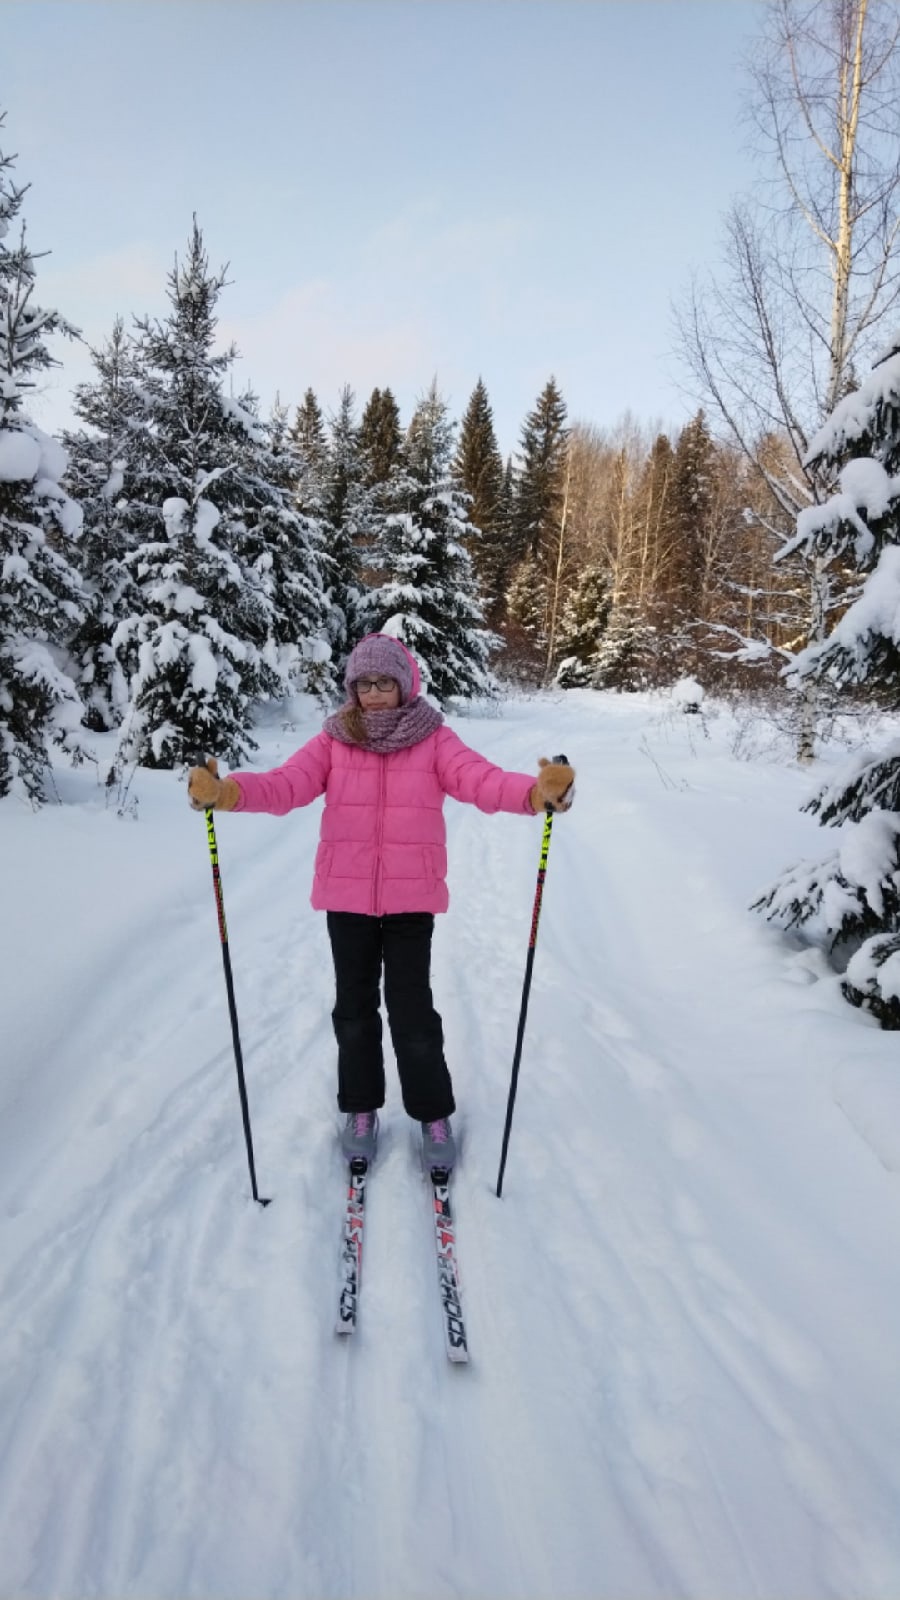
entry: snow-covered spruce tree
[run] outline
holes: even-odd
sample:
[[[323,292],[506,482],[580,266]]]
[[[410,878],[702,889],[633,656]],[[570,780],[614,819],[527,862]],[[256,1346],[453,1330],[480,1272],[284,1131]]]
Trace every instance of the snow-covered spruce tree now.
[[[323,521],[297,509],[294,490],[305,466],[287,426],[287,411],[277,399],[271,415],[254,448],[259,482],[259,507],[248,506],[247,519],[254,548],[253,567],[268,604],[271,638],[275,648],[274,666],[286,692],[306,691],[330,698],[336,692],[329,639],[329,612],[325,576],[327,563],[323,548]]]
[[[139,320],[140,356],[153,448],[153,470],[162,491],[149,537],[126,558],[138,586],[140,608],[118,626],[113,645],[124,665],[136,662],[130,681],[131,705],[121,733],[120,757],[155,768],[190,762],[205,750],[238,762],[256,747],[250,733],[252,701],[278,690],[277,680],[261,646],[268,629],[266,601],[253,574],[242,565],[235,550],[245,531],[242,497],[246,488],[246,446],[255,421],[223,394],[222,381],[237,356],[234,348],[214,355],[217,301],[225,282],[224,271],[211,273],[196,218],[186,256],[176,261],[169,278],[170,311],[165,321]]]
[[[64,449],[30,420],[25,405],[37,375],[55,364],[44,340],[55,333],[75,334],[56,311],[41,309],[34,301],[36,259],[27,246],[24,223],[17,221],[26,191],[12,181],[13,158],[0,154],[0,575],[0,797],[16,789],[37,803],[48,795],[51,746],[63,746],[76,761],[84,754],[79,734],[84,709],[72,677],[66,669],[65,645],[83,617],[83,589],[69,555],[81,526],[81,510],[60,486],[67,464]]]
[[[141,501],[141,467],[148,445],[144,404],[137,378],[133,346],[119,317],[105,346],[91,353],[97,377],[76,387],[72,407],[84,426],[61,436],[70,460],[65,482],[81,506],[85,523],[78,547],[78,563],[86,594],[86,613],[69,644],[86,710],[85,724],[99,732],[120,725],[128,705],[128,683],[111,643],[116,629],[136,608],[137,596],[134,578],[124,558],[146,534],[153,509]]]
[[[279,452],[284,455],[287,471],[294,474],[291,486],[294,509],[303,517],[315,550],[323,586],[325,610],[330,610],[327,594],[331,587],[332,561],[326,552],[329,536],[327,509],[331,484],[331,465],[328,433],[322,411],[313,389],[308,387],[287,438],[279,442]],[[330,639],[340,632],[343,625],[342,618],[329,617],[326,635]],[[270,424],[275,429],[275,415],[281,405],[278,400]]]
[[[564,605],[557,640],[558,652],[561,658],[555,677],[556,684],[564,689],[592,685],[599,665],[602,642],[608,626],[612,607],[608,572],[597,564],[589,564],[581,572]]]
[[[620,691],[634,691],[646,688],[654,681],[656,652],[658,643],[655,629],[645,621],[636,607],[624,600],[613,608],[594,653],[591,683],[594,688],[610,688]]]
[[[279,698],[285,689],[277,659],[274,621],[275,597],[268,570],[267,514],[281,507],[284,495],[272,481],[273,465],[268,424],[261,419],[259,398],[249,384],[237,398],[221,395],[227,429],[232,435],[232,463],[219,481],[215,494],[220,517],[216,537],[236,560],[244,575],[243,593],[234,628],[258,653],[258,677],[255,691],[258,698]]]
[[[363,465],[359,448],[359,432],[355,417],[355,396],[350,386],[343,386],[338,411],[330,418],[327,480],[323,524],[323,545],[327,560],[326,575],[330,639],[337,675],[342,676],[346,659],[361,633],[366,631],[365,600],[361,576],[361,552],[367,542],[368,499],[363,483]]]
[[[519,562],[507,584],[505,591],[506,616],[508,624],[522,632],[536,652],[542,655],[546,644],[545,619],[545,589],[543,581],[543,569],[538,557],[531,554]]]
[[[900,340],[895,342],[858,391],[841,400],[810,446],[810,466],[830,466],[838,475],[839,491],[823,504],[801,511],[790,547],[829,564],[837,561],[854,566],[863,587],[828,637],[802,651],[791,670],[800,680],[828,678],[838,686],[866,684],[895,697],[900,681]],[[822,862],[799,862],[754,904],[784,928],[798,927],[846,964],[842,987],[847,1000],[872,1012],[886,1028],[900,1028],[900,742],[875,753],[865,751],[805,806],[825,824],[842,828],[838,845]]]
[[[495,681],[487,665],[490,652],[499,642],[484,624],[472,562],[464,543],[472,532],[467,513],[467,498],[459,489],[452,471],[454,425],[434,382],[416,408],[405,440],[405,465],[395,471],[390,486],[393,508],[385,517],[377,561],[384,577],[369,595],[371,625],[394,633],[417,654],[427,684],[440,699],[450,696],[466,698],[495,692]]]
[[[328,469],[328,442],[323,415],[314,391],[308,386],[301,404],[297,408],[289,439],[300,471],[296,491],[299,509],[314,516],[322,516]]]

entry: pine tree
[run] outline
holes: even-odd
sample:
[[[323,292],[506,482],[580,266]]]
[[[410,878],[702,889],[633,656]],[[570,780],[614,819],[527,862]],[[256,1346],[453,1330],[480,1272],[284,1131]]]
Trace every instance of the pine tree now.
[[[135,499],[140,487],[140,466],[147,449],[146,424],[132,345],[118,317],[104,347],[90,351],[97,377],[76,387],[72,406],[84,427],[62,435],[69,457],[67,483],[82,506],[84,525],[78,548],[78,564],[87,595],[86,614],[70,645],[77,667],[79,687],[87,708],[85,722],[98,732],[120,725],[128,704],[128,683],[112,644],[117,626],[136,609],[136,585],[124,558],[137,542],[153,510]]]
[[[308,386],[302,402],[297,408],[294,421],[289,436],[291,444],[310,465],[324,468],[328,453],[327,437],[323,415],[314,391]]]
[[[504,467],[497,512],[498,543],[510,547],[513,537],[515,510],[515,475],[512,457],[508,456]]]
[[[610,688],[620,691],[636,691],[648,687],[655,678],[655,660],[658,644],[656,632],[632,603],[622,601],[613,608],[594,653],[591,686],[597,689]]]
[[[67,463],[64,449],[29,420],[25,403],[38,375],[55,364],[44,341],[50,334],[75,332],[55,310],[42,310],[34,301],[37,259],[27,247],[24,222],[19,223],[18,239],[9,242],[26,192],[12,181],[14,158],[0,154],[0,574],[0,797],[16,788],[36,803],[48,796],[51,745],[63,746],[76,761],[84,754],[79,734],[84,709],[72,677],[61,663],[67,641],[83,619],[84,597],[81,582],[69,556],[81,526],[81,511],[60,485]]]
[[[484,625],[471,559],[465,545],[470,533],[466,499],[456,484],[452,471],[454,427],[434,382],[416,408],[405,440],[405,466],[395,469],[390,486],[393,507],[386,515],[377,559],[384,578],[369,595],[372,625],[400,637],[417,655],[426,685],[440,698],[493,694],[496,685],[487,665],[490,652],[499,642]]]
[[[455,472],[463,488],[471,497],[469,510],[470,520],[483,532],[495,528],[503,481],[503,464],[497,443],[492,412],[484,382],[479,378],[470,398],[463,418],[454,462]]]
[[[564,515],[566,471],[569,431],[565,425],[566,407],[554,379],[550,378],[522,429],[512,517],[512,532],[500,576],[501,587],[508,597],[506,615],[513,624],[525,625],[536,652],[545,653],[551,618]]]
[[[540,560],[545,556],[548,546],[552,548],[560,520],[569,429],[566,425],[566,405],[552,376],[522,428],[513,522],[514,558],[519,561],[530,555]]]
[[[297,509],[294,492],[301,466],[300,454],[287,430],[287,411],[277,400],[269,422],[259,422],[257,398],[249,392],[240,398],[243,411],[255,420],[255,427],[245,433],[243,469],[238,479],[244,511],[242,535],[235,546],[241,562],[254,578],[254,590],[264,598],[268,633],[261,646],[277,678],[280,693],[311,692],[327,696],[334,693],[334,677],[331,665],[329,606],[326,593],[327,560],[324,550],[323,521]]]
[[[681,432],[674,454],[671,501],[671,529],[673,544],[667,567],[667,590],[676,611],[698,615],[703,580],[703,551],[707,539],[711,514],[715,465],[715,448],[701,409]]]
[[[564,606],[558,636],[558,652],[560,659],[555,681],[559,687],[566,688],[591,685],[601,663],[601,649],[611,612],[611,597],[608,573],[596,564],[591,564],[583,569]]]
[[[463,418],[454,466],[455,473],[464,491],[470,496],[469,519],[479,533],[470,548],[482,594],[489,609],[495,610],[500,596],[500,575],[506,560],[506,547],[501,538],[501,519],[503,507],[504,469],[496,438],[492,412],[484,382],[479,377]]]
[[[270,619],[258,576],[241,563],[238,552],[247,532],[245,517],[248,481],[247,444],[258,424],[240,404],[224,396],[222,382],[237,356],[234,348],[214,355],[218,300],[226,281],[225,272],[211,273],[196,218],[187,253],[169,275],[170,312],[164,322],[139,321],[140,357],[154,452],[150,475],[161,488],[150,536],[127,559],[140,591],[140,607],[118,628],[115,644],[123,663],[137,662],[130,684],[131,705],[120,743],[120,756],[155,768],[193,761],[203,752],[214,752],[236,763],[257,747],[250,734],[252,702],[279,689],[263,648]]]
[[[298,511],[316,518],[323,517],[329,473],[329,449],[327,432],[322,412],[314,392],[310,386],[306,391],[302,404],[297,408],[294,421],[286,445],[290,447],[297,472],[297,480],[293,487]]]
[[[331,642],[337,673],[342,673],[347,657],[364,626],[362,582],[360,574],[361,549],[367,541],[367,499],[363,487],[363,466],[360,455],[358,427],[355,418],[355,397],[351,387],[345,386],[341,393],[338,412],[331,418],[327,488],[324,507],[323,535],[326,557]]]
[[[359,457],[362,481],[357,510],[355,546],[360,582],[356,612],[356,635],[374,628],[377,605],[372,596],[388,575],[379,565],[387,519],[393,508],[397,482],[404,472],[404,443],[397,403],[390,389],[375,388],[363,412],[358,437]]]
[[[889,349],[859,390],[841,401],[811,444],[808,465],[838,472],[838,492],[825,502],[800,512],[795,536],[783,553],[801,551],[827,565],[838,562],[854,566],[861,588],[857,598],[824,639],[808,646],[794,661],[796,678],[827,679],[839,686],[865,685],[895,699],[900,680],[900,637],[895,620],[900,613],[900,341]],[[800,862],[754,903],[784,928],[799,927],[846,965],[842,987],[848,1001],[871,1011],[886,1028],[900,1028],[900,745],[896,741],[878,753],[864,752],[806,805],[824,824],[841,828],[839,844],[822,862]]]
[[[270,479],[273,468],[268,424],[261,418],[259,397],[249,383],[238,396],[220,394],[224,415],[223,437],[230,454],[230,466],[217,482],[216,497],[218,513],[217,540],[235,560],[243,576],[243,594],[234,615],[235,631],[257,652],[259,674],[254,693],[259,697],[278,696],[282,690],[274,658],[275,609],[277,601],[270,575],[271,554],[267,543],[271,517],[281,508],[282,494]]]
[[[398,406],[390,388],[383,390],[376,388],[372,393],[361,418],[358,442],[364,485],[369,488],[387,482],[400,463],[402,455],[403,438]]]
[[[542,655],[546,639],[545,629],[546,595],[542,565],[536,556],[528,555],[515,568],[508,581],[505,593],[507,622],[526,635],[535,652],[535,671],[538,658]]]

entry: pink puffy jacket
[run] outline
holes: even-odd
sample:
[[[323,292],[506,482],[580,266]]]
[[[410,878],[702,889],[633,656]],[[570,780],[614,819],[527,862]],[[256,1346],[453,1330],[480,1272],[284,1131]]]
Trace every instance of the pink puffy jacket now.
[[[283,765],[264,774],[233,773],[241,792],[236,810],[282,815],[326,794],[311,900],[315,909],[381,915],[413,911],[444,912],[448,907],[446,835],[443,813],[445,795],[475,805],[482,811],[532,814],[530,798],[534,777],[501,769],[464,744],[450,729],[443,725],[416,745],[384,755],[341,743],[323,731],[294,753]],[[418,672],[413,691],[418,692]]]

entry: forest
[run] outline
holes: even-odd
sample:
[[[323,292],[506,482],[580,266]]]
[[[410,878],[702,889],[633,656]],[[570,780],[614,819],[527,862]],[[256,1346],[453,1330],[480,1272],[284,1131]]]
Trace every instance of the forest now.
[[[507,458],[499,450],[487,381],[480,377],[458,419],[428,373],[412,416],[402,417],[389,380],[362,397],[347,383],[334,413],[294,374],[267,415],[250,386],[234,394],[235,351],[217,337],[228,268],[211,265],[197,216],[168,276],[166,315],[117,318],[72,397],[73,426],[52,438],[30,416],[29,399],[54,361],[50,340],[79,337],[63,312],[40,307],[40,260],[25,232],[27,197],[4,117],[0,122],[0,787],[38,806],[53,795],[53,752],[90,759],[92,733],[117,732],[112,788],[133,768],[182,768],[210,748],[233,765],[252,756],[258,707],[304,692],[334,702],[350,647],[365,631],[392,631],[417,653],[427,691],[448,707],[518,687],[627,691],[664,689],[687,679],[705,693],[760,699],[790,730],[797,760],[809,763],[837,704],[894,707],[898,674],[900,497],[900,129],[900,16],[888,0],[771,0],[748,68],[747,107],[764,175],[756,192],[738,196],[724,221],[720,258],[673,291],[673,340],[698,406],[677,431],[627,414],[610,429],[570,415],[560,383],[549,373]],[[888,1021],[900,1021],[900,1001],[875,973],[897,952],[899,760],[877,753],[861,756],[847,787],[810,802],[826,824],[847,822],[874,835],[861,870],[840,854],[787,875],[759,905],[788,928],[805,924],[854,952],[848,988]]]

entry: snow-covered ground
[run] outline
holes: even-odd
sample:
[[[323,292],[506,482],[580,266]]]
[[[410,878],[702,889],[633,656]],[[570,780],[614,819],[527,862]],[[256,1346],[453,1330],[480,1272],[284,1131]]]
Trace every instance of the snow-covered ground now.
[[[578,802],[554,827],[517,1109],[502,1202],[494,1192],[539,849],[540,824],[448,804],[452,908],[435,935],[435,983],[460,1105],[463,1157],[454,1188],[471,1365],[453,1369],[443,1355],[427,1196],[393,1080],[369,1200],[360,1330],[348,1341],[333,1335],[341,1205],[326,930],[307,902],[320,805],[286,818],[220,817],[218,835],[261,1188],[274,1204],[254,1207],[248,1182],[204,826],[172,776],[138,774],[139,821],[115,816],[92,768],[58,775],[66,804],[35,813],[10,798],[0,805],[2,1072],[0,1076],[0,1596],[355,1599],[642,1600],[655,1596],[895,1599],[900,1591],[900,1083],[896,1039],[844,1004],[828,968],[746,911],[751,897],[796,856],[824,853],[829,836],[796,808],[817,778],[779,757],[736,760],[734,720],[668,714],[658,699],[576,693],[507,703],[500,714],[456,721],[460,734],[502,765],[532,770],[538,755],[565,751],[578,768]],[[266,727],[257,765],[273,765],[316,728],[310,702],[294,728]]]

